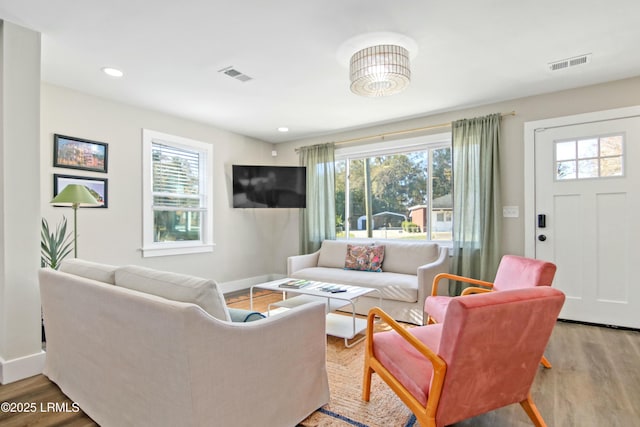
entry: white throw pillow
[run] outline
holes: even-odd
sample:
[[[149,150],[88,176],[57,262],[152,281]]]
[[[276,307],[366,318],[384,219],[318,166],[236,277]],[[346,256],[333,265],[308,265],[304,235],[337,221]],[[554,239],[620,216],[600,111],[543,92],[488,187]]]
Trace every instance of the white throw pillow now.
[[[231,321],[224,297],[214,280],[207,279],[175,273],[161,271],[137,266],[127,266],[115,270],[115,285],[151,294],[175,301],[194,303],[202,308],[211,315],[220,320]]]
[[[110,284],[115,284],[115,271],[119,268],[116,266],[92,262],[79,259],[76,258],[62,261],[59,271],[94,280]]]

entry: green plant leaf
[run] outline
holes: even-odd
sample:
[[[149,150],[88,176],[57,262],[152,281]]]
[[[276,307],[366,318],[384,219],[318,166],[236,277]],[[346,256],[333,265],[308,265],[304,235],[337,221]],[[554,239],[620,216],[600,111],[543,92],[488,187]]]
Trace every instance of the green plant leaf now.
[[[46,219],[42,218],[41,237],[41,266],[57,269],[64,258],[70,254],[73,249],[73,236],[67,233],[67,221],[64,215],[62,220],[56,227],[55,231],[52,232]]]

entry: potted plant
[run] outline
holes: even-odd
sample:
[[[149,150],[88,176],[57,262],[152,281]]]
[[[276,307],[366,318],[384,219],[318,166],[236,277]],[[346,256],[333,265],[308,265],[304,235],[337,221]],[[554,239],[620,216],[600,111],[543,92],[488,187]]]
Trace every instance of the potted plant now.
[[[42,218],[41,239],[41,267],[49,267],[57,270],[61,262],[73,249],[73,239],[71,234],[67,234],[67,221],[64,215],[62,221],[56,226],[55,231],[50,229],[46,219]]]
[[[55,230],[51,230],[46,219],[42,218],[41,229],[41,267],[47,267],[57,269],[62,261],[73,249],[73,239],[71,234],[67,234],[67,221],[64,215],[62,221],[57,225]],[[42,321],[42,342],[44,343],[46,340],[43,318]]]

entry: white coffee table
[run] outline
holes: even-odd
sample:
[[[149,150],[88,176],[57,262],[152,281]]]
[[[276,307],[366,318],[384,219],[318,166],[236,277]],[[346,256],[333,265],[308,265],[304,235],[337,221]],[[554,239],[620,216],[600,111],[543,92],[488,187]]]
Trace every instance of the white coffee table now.
[[[364,340],[364,336],[352,342],[348,342],[366,329],[367,325],[366,319],[356,317],[355,308],[355,301],[361,296],[372,293],[377,291],[380,306],[382,302],[382,295],[378,289],[313,281],[301,288],[287,288],[279,286],[285,283],[296,280],[296,279],[285,278],[254,285],[250,289],[250,299],[251,309],[253,309],[253,292],[254,288],[278,292],[282,292],[282,301],[270,304],[266,315],[271,315],[271,307],[291,308],[314,301],[321,301],[325,303],[327,312],[326,331],[328,335],[344,338],[345,346],[349,348]],[[332,312],[351,305],[351,316],[342,315]],[[345,291],[333,293],[325,289],[329,289],[330,287],[339,288]]]

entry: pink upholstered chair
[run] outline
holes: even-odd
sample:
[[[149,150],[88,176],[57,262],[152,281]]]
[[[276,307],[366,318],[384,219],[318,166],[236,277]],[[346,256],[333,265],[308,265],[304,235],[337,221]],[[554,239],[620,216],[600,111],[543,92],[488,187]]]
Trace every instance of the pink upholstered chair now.
[[[550,287],[529,288],[487,293],[452,298],[442,323],[406,329],[377,307],[369,311],[363,382],[363,400],[370,401],[371,375],[376,372],[410,409],[423,427],[441,427],[518,402],[536,426],[547,426],[532,399],[530,392],[540,359],[546,346],[565,298],[563,293]],[[391,331],[372,333],[374,317],[379,316],[392,327]]]
[[[437,295],[439,282],[443,279],[465,282],[476,286],[469,287],[463,290],[462,295],[477,293],[542,286],[551,286],[556,270],[556,265],[550,262],[513,255],[504,255],[501,260],[493,283],[489,282],[446,273],[439,274],[434,279],[431,295],[426,298],[424,310],[428,317],[427,324],[442,322],[452,297]],[[541,362],[545,368],[551,368],[550,362],[543,356]]]

